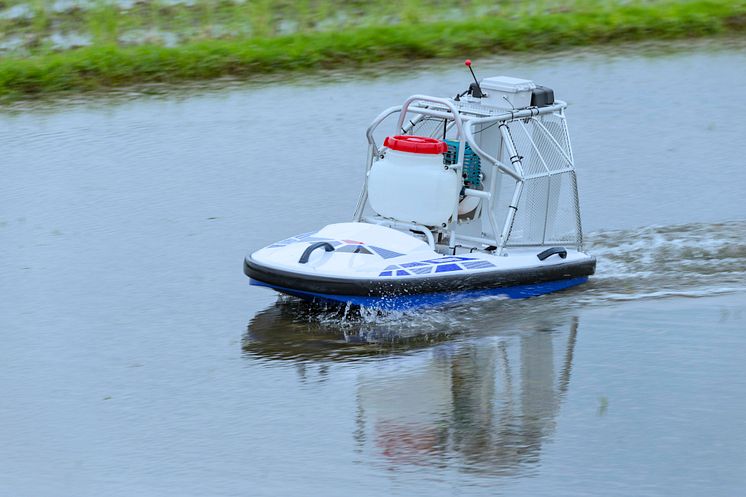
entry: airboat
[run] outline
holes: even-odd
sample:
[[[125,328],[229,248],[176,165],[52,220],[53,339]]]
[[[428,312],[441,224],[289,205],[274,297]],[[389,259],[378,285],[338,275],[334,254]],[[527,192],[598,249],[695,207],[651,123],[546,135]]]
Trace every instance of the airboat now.
[[[467,60],[474,83],[451,99],[417,94],[378,115],[367,129],[368,149],[363,188],[351,221],[336,223],[273,243],[245,257],[244,271],[252,284],[308,300],[390,309],[437,305],[484,297],[526,298],[563,290],[586,282],[595,271],[596,259],[584,250],[575,165],[565,117],[566,102],[555,100],[553,90],[529,80],[503,76],[490,77],[478,81]]]

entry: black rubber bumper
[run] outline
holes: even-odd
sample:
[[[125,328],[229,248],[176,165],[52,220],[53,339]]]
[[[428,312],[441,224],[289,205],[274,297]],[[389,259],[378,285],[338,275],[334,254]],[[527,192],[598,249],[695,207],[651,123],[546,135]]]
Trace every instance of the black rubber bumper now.
[[[244,273],[252,279],[270,285],[298,291],[325,294],[355,296],[382,296],[448,292],[527,285],[589,276],[595,273],[596,261],[594,257],[578,261],[543,266],[529,269],[488,271],[468,274],[456,274],[431,277],[414,277],[382,279],[350,279],[305,275],[266,267],[247,257],[244,262]]]

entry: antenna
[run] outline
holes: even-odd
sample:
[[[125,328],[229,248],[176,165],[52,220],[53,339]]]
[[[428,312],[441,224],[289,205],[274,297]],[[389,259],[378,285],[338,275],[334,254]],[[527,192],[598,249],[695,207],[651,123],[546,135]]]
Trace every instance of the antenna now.
[[[481,89],[478,81],[472,68],[472,63],[471,59],[466,59],[465,64],[468,68],[474,80],[474,84],[470,85],[470,93],[473,97],[478,98],[482,98],[485,96]]]
[[[469,69],[477,86],[479,86],[479,84],[475,75],[472,69],[471,64],[472,66],[472,62],[470,59],[466,59],[465,62],[465,64]]]

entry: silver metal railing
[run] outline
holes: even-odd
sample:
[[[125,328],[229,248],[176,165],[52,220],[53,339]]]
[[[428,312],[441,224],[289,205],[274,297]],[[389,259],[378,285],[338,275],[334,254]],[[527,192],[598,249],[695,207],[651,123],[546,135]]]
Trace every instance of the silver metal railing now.
[[[388,108],[379,114],[365,132],[369,143],[364,183],[355,211],[354,220],[370,222],[422,232],[431,246],[435,245],[433,233],[448,234],[448,245],[453,248],[461,242],[477,243],[496,246],[499,254],[509,245],[526,183],[567,173],[571,175],[572,202],[575,212],[575,236],[578,249],[582,249],[582,232],[573,158],[564,118],[565,101],[557,101],[552,105],[540,108],[530,108],[501,112],[488,108],[425,95],[412,95],[401,105]],[[368,173],[383,152],[375,141],[374,132],[383,121],[398,112],[397,133],[407,134],[426,118],[443,119],[446,130],[456,127],[456,137],[460,143],[458,161],[450,166],[460,174],[464,162],[465,144],[481,159],[483,165],[494,167],[496,171],[512,179],[515,183],[502,227],[498,225],[496,218],[496,201],[494,188],[489,191],[466,188],[462,189],[462,195],[480,198],[483,203],[480,216],[486,214],[487,224],[492,232],[476,236],[459,233],[458,207],[459,199],[455,199],[453,216],[447,227],[426,227],[383,218],[379,216],[363,218],[367,200]],[[498,157],[493,157],[478,145],[475,135],[475,126],[494,124],[499,126],[500,135],[508,160],[504,162]],[[543,116],[553,116],[561,122],[563,146],[542,121]],[[528,154],[542,165],[540,172],[534,171],[528,174],[524,171],[524,157],[519,154]],[[547,185],[542,239],[537,244],[544,244],[547,236],[547,224],[550,218],[549,207],[550,189]],[[554,153],[565,166],[560,169],[552,169],[547,162],[546,153]],[[540,135],[545,148],[549,145],[549,152],[541,148],[528,128],[528,124]],[[524,149],[519,150],[510,128],[515,127],[515,132],[520,134]],[[405,126],[405,122],[409,114],[414,115]],[[513,246],[527,245],[518,241]]]

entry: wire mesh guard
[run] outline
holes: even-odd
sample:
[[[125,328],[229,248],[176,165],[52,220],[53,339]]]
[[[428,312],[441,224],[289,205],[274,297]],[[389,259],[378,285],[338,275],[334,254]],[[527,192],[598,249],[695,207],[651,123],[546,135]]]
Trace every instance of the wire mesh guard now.
[[[409,122],[413,125],[408,132],[413,135],[424,136],[443,139],[448,130],[448,121],[444,122],[445,119],[429,117],[423,117],[418,120]]]
[[[512,228],[506,246],[559,244],[566,245],[576,245],[581,249],[582,239],[576,178],[572,154],[565,119],[561,114],[548,114],[508,123],[509,135],[521,160],[524,178],[524,185]],[[507,212],[508,206],[504,200],[510,197],[512,185],[504,181],[505,192],[500,193],[501,207]],[[509,164],[510,157],[505,156],[500,159]]]

